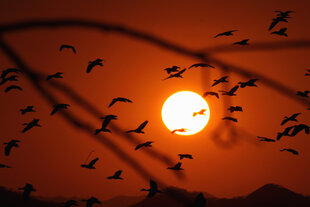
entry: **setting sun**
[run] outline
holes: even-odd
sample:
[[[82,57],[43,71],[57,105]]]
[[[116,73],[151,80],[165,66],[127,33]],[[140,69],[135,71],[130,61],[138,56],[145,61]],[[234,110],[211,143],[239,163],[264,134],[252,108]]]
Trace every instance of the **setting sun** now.
[[[162,118],[164,123],[168,129],[176,134],[183,135],[191,135],[199,132],[205,127],[208,122],[210,116],[210,112],[209,107],[207,103],[201,96],[196,93],[188,91],[182,91],[174,94],[169,97],[165,102],[162,109]]]

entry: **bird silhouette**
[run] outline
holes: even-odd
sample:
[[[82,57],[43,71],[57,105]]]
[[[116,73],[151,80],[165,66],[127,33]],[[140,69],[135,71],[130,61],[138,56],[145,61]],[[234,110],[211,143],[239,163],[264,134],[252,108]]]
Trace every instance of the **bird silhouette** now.
[[[0,85],[2,85],[7,82],[10,81],[18,81],[18,79],[16,79],[20,76],[15,75],[11,75],[13,76],[10,76],[6,78],[2,78],[1,83],[0,81]]]
[[[310,91],[306,90],[303,92],[301,91],[297,91],[296,95],[307,98],[309,98],[308,94],[309,94]]]
[[[102,61],[104,60],[100,59],[95,59],[97,60],[87,62],[89,63],[87,67],[86,73],[90,73],[95,66],[101,66],[102,67],[103,66]]]
[[[281,125],[283,125],[289,121],[293,121],[297,122],[299,120],[296,119],[298,115],[302,114],[300,113],[296,113],[290,116],[291,117],[284,116],[284,119],[281,123]]]
[[[28,200],[30,196],[31,192],[36,192],[36,189],[34,189],[33,185],[28,183],[26,183],[24,187],[20,188],[17,189],[19,190],[23,190],[23,198],[24,200]]]
[[[62,203],[62,207],[67,207],[78,206],[77,201],[75,200],[69,200],[67,201]]]
[[[142,131],[148,123],[147,119],[146,121],[145,121],[140,125],[139,126],[139,127],[133,130],[126,131],[126,133],[131,133],[132,132],[139,133],[143,133],[144,135],[144,131]]]
[[[164,71],[165,69],[168,74],[169,74],[173,72],[178,72],[180,68],[179,66],[173,66],[169,68],[165,68]]]
[[[307,69],[307,73],[306,71],[305,76],[310,76],[310,69]]]
[[[192,155],[190,154],[178,154],[178,155],[181,161],[183,158],[193,159]]]
[[[178,164],[174,164],[176,165],[172,167],[168,167],[167,169],[174,170],[183,170],[185,169],[181,168],[182,163],[180,162],[176,163]]]
[[[11,168],[11,166],[3,164],[0,163],[0,168]]]
[[[274,141],[276,140],[265,137],[257,136],[257,138],[261,139],[258,141],[272,142],[276,142]]]
[[[21,114],[23,115],[27,113],[28,112],[37,112],[34,110],[34,106],[27,106],[26,108],[22,109],[20,109]]]
[[[132,101],[126,98],[120,97],[116,97],[118,98],[114,98],[111,102],[108,107],[114,106],[113,105],[117,102],[125,102],[132,103]]]
[[[38,124],[39,120],[40,119],[33,119],[32,121],[28,123],[25,123],[22,125],[26,126],[22,131],[22,133],[24,133],[32,128],[36,126],[39,127],[40,127],[42,126]]]
[[[277,140],[279,140],[284,136],[290,136],[290,134],[289,134],[291,130],[291,128],[292,130],[294,126],[290,126],[290,127],[285,128],[283,132],[278,132],[277,135]]]
[[[273,29],[279,22],[288,22],[286,18],[288,17],[278,16],[277,17],[272,19],[273,20],[271,24],[268,29],[269,31]]]
[[[228,82],[227,77],[228,79],[228,76],[224,76],[219,79],[215,79],[214,82],[211,86],[212,87],[220,83]]]
[[[82,202],[86,202],[86,207],[91,207],[95,204],[101,204],[101,200],[100,202],[96,197],[92,197],[88,199],[81,200]]]
[[[53,104],[53,109],[50,115],[54,115],[58,110],[65,109],[69,109],[67,108],[71,105],[67,104],[55,104],[54,106]]]
[[[5,150],[5,156],[9,156],[11,151],[13,147],[19,147],[18,142],[20,142],[20,140],[14,140],[14,139],[8,142],[5,142],[4,145],[6,145]]]
[[[47,76],[46,80],[49,80],[53,78],[63,78],[62,74],[64,73],[61,72],[57,72],[57,73],[50,75]]]
[[[207,67],[216,68],[214,66],[204,63],[198,63],[194,64],[187,68],[190,69],[194,67]]]
[[[219,100],[219,94],[216,92],[208,91],[209,92],[205,92],[203,95],[203,97],[205,97],[209,95],[216,96]]]
[[[237,42],[234,42],[233,45],[240,45],[244,46],[245,45],[250,45],[248,43],[249,39],[245,39]]]
[[[135,150],[137,150],[141,148],[142,147],[152,147],[152,145],[150,145],[154,142],[152,141],[148,141],[137,145],[135,148]]]
[[[228,109],[232,114],[233,112],[238,111],[243,112],[243,110],[241,106],[230,106]]]
[[[3,70],[0,77],[1,78],[3,79],[4,78],[10,73],[16,73],[16,74],[20,73],[20,70],[19,70],[15,68],[9,68],[4,70]]]
[[[150,181],[150,188],[148,189],[141,189],[141,191],[147,191],[149,192],[147,196],[148,197],[150,198],[155,196],[157,193],[161,193],[160,189],[159,191],[158,188],[157,183],[155,181],[151,180]]]
[[[7,87],[4,91],[6,93],[12,90],[18,90],[22,91],[23,89],[20,87],[16,85],[11,85]]]
[[[123,180],[122,176],[121,178],[120,176],[122,172],[122,170],[119,170],[115,172],[113,176],[106,177],[109,179],[118,179]]]
[[[82,169],[83,168],[92,169],[97,169],[94,167],[95,163],[100,159],[98,157],[94,159],[87,164],[81,164]]]
[[[279,10],[274,11],[277,13],[277,16],[285,18],[291,18],[290,15],[290,13],[293,13],[295,11],[287,11],[283,12]]]
[[[162,80],[166,80],[174,77],[177,78],[183,78],[182,73],[184,73],[186,69],[186,68],[176,73],[172,74],[169,74],[171,75],[166,78]]]
[[[287,28],[281,28],[281,29],[277,31],[271,32],[271,34],[276,34],[280,36],[283,36],[288,37],[287,32],[286,34]]]
[[[283,148],[285,149],[281,149],[280,152],[287,151],[295,155],[298,155],[299,154],[298,151],[295,150],[290,148]]]
[[[64,48],[69,49],[71,49],[76,55],[76,51],[75,47],[74,47],[70,45],[63,44],[62,46],[61,44],[59,51],[62,51]]]
[[[192,204],[186,207],[206,207],[206,199],[202,193],[199,193],[196,197],[193,203],[194,204]]]
[[[234,122],[238,122],[239,121],[235,118],[231,117],[225,117],[221,119],[224,120],[229,120]]]
[[[222,94],[222,95],[235,96],[237,95],[235,93],[239,87],[237,84],[236,86],[235,86],[231,89],[229,90],[231,91],[218,91],[223,93]]]
[[[186,132],[189,130],[185,128],[180,128],[182,129],[175,129],[172,131],[171,132],[172,134],[176,132]]]
[[[306,134],[309,134],[310,128],[308,125],[302,124],[298,124],[300,125],[296,125],[292,126],[294,127],[292,132],[291,132],[290,136],[294,136],[296,135],[303,130],[304,130]]]
[[[117,116],[115,115],[108,115],[104,117],[101,117],[101,119],[103,119],[102,125],[100,129],[96,129],[95,131],[95,135],[99,134],[101,131],[106,132],[111,132],[110,130],[106,128],[108,124],[109,124],[111,120],[117,120]]]
[[[251,79],[246,82],[238,82],[238,85],[239,83],[241,88],[245,88],[247,86],[252,87],[256,87],[258,86],[254,83],[259,79]]]
[[[224,32],[220,33],[213,37],[216,38],[222,36],[232,36],[233,34],[233,32],[239,31],[237,30],[231,30]]]
[[[206,115],[204,112],[208,109],[202,109],[198,112],[193,112],[193,117],[195,117],[197,115]]]

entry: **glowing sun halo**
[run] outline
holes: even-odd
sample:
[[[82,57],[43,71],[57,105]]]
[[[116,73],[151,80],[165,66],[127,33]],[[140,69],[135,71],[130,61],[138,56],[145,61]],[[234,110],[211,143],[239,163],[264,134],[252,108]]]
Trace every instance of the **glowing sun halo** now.
[[[174,94],[169,97],[165,102],[162,109],[162,119],[167,128],[172,131],[178,129],[183,129],[181,128],[188,129],[184,132],[175,132],[176,134],[183,135],[191,135],[196,133],[200,131],[205,127],[208,122],[210,116],[210,112],[209,107],[206,101],[199,95],[193,92],[187,91],[182,91]],[[201,111],[203,108],[207,110],[203,113],[204,115],[197,114],[194,117],[192,113]]]

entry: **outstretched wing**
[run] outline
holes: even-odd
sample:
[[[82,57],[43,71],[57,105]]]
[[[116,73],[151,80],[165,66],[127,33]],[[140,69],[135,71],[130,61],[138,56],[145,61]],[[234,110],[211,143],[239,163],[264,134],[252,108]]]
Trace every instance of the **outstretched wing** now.
[[[120,170],[116,171],[114,175],[115,177],[119,177],[121,175],[122,171],[123,170]]]
[[[10,85],[12,86],[8,86],[5,90],[5,93],[9,92],[11,90],[16,89],[22,91],[22,88],[18,86],[14,85]]]
[[[115,104],[118,100],[117,98],[114,98],[111,102],[108,107],[110,107]]]
[[[142,131],[148,123],[148,121],[147,120],[143,122],[137,129],[138,131]]]
[[[137,150],[144,146],[144,142],[143,144],[138,144],[135,148],[135,150]]]
[[[93,68],[95,65],[91,62],[90,62],[87,67],[86,73],[90,73]]]
[[[9,156],[10,154],[10,152],[12,148],[12,145],[11,147],[9,143],[5,148],[5,156]]]
[[[273,20],[268,30],[270,31],[271,30],[276,26],[279,21],[278,18],[277,18],[273,19]]]
[[[234,86],[230,91],[230,93],[235,93],[239,87],[238,85]]]
[[[179,162],[175,165],[176,168],[180,168],[182,164],[183,163]]]
[[[152,180],[150,180],[150,189],[155,190],[157,190],[158,187],[156,182]]]
[[[132,103],[133,102],[129,99],[121,97],[120,98],[119,96],[118,101],[124,102],[128,102]]]
[[[100,158],[96,158],[92,160],[89,164],[89,165],[93,166],[99,159]]]

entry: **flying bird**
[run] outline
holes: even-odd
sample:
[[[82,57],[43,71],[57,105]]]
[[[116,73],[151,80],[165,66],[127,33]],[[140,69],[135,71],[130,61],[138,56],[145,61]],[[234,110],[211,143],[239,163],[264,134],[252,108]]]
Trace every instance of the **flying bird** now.
[[[146,121],[145,121],[140,125],[139,126],[139,127],[133,130],[126,131],[126,133],[131,133],[132,132],[139,133],[143,133],[144,135],[144,131],[142,131],[148,123],[147,119]]]
[[[211,87],[212,87],[220,83],[228,82],[227,77],[228,79],[228,76],[225,76],[221,77],[222,78],[216,80],[215,78],[213,85],[212,83]]]
[[[161,80],[166,80],[174,77],[177,78],[183,78],[183,76],[181,74],[185,72],[186,68],[176,73],[172,74],[169,74],[171,75],[166,78]]]
[[[187,69],[190,69],[194,67],[207,67],[216,68],[214,66],[204,63],[197,63],[192,65]]]
[[[220,33],[213,37],[216,38],[220,36],[232,36],[233,34],[233,32],[239,31],[237,30],[230,30],[222,33]]]
[[[69,200],[67,201],[62,203],[63,206],[61,207],[67,207],[78,206],[77,201],[75,200]]]
[[[302,124],[298,124],[300,125],[295,125],[293,126],[294,128],[290,135],[290,136],[294,136],[298,134],[300,131],[304,130],[306,134],[309,134],[310,128],[308,125]]]
[[[178,155],[181,161],[183,158],[193,159],[192,155],[190,154],[178,154]]]
[[[288,17],[278,16],[277,17],[272,19],[273,20],[271,24],[272,25],[270,25],[268,30],[270,31],[271,30],[280,22],[288,22],[286,18]]]
[[[169,74],[173,72],[178,72],[180,68],[179,66],[173,66],[169,68],[165,68],[164,71],[165,69],[168,74]]]
[[[235,96],[237,95],[235,93],[239,87],[237,84],[236,86],[235,86],[229,91],[218,91],[223,93],[222,94],[222,95]]]
[[[296,113],[290,116],[291,117],[284,116],[284,119],[281,123],[281,125],[283,125],[289,121],[293,121],[297,122],[299,120],[296,119],[298,115],[302,114],[300,113]]]
[[[97,169],[94,167],[95,163],[100,159],[98,157],[94,159],[87,164],[81,164],[82,169],[83,168],[92,169]]]
[[[108,124],[109,124],[111,120],[117,120],[117,116],[115,115],[108,115],[104,117],[101,117],[101,119],[103,119],[102,125],[100,129],[96,129],[95,131],[95,135],[99,134],[101,131],[106,132],[110,132],[111,134],[111,131],[110,130],[106,128]]]
[[[245,45],[250,45],[248,43],[249,39],[245,39],[237,42],[234,42],[233,45],[240,45],[244,46]]]
[[[309,94],[310,91],[306,90],[303,92],[301,91],[297,91],[296,95],[307,98],[309,98],[308,94]]]
[[[175,129],[172,131],[171,132],[172,134],[176,132],[186,132],[189,130],[185,128],[180,128],[182,129]]]
[[[271,32],[271,34],[276,34],[280,36],[283,36],[288,37],[287,32],[286,34],[287,28],[281,28],[281,29],[277,31]]]
[[[298,155],[299,154],[298,151],[295,150],[290,148],[283,148],[285,149],[281,149],[280,152],[287,151],[295,155]]]
[[[22,129],[22,133],[24,133],[32,128],[36,126],[39,127],[40,127],[42,126],[38,124],[39,120],[40,119],[33,119],[32,121],[28,123],[24,123],[23,125],[25,126],[23,130]]]
[[[175,166],[171,167],[166,168],[168,169],[173,170],[183,170],[185,169],[181,168],[182,163],[180,162],[178,162]]]
[[[67,104],[55,104],[53,107],[53,109],[50,115],[54,115],[58,110],[65,109],[69,109],[67,108],[71,105]]]
[[[147,191],[149,192],[147,196],[149,198],[154,197],[157,193],[161,193],[162,192],[158,190],[158,187],[156,182],[152,180],[150,180],[150,188],[148,189],[141,189],[141,191]]]
[[[203,95],[203,97],[205,97],[209,95],[216,96],[219,100],[219,94],[217,92],[213,92],[209,91],[207,93],[206,91]]]
[[[61,44],[59,51],[62,51],[64,48],[69,49],[71,49],[76,55],[76,51],[75,47],[74,47],[70,45],[63,44],[62,46]]]
[[[239,121],[235,118],[231,117],[225,117],[221,119],[224,120],[229,120],[234,122],[238,122]]]
[[[3,164],[0,163],[0,168],[11,168],[11,166]]]
[[[26,185],[22,188],[18,188],[18,190],[23,190],[23,198],[24,200],[28,200],[30,196],[31,192],[36,192],[36,189],[34,189],[33,185],[32,185],[28,183],[26,183]]]
[[[233,112],[238,111],[243,112],[243,110],[241,106],[230,106],[228,109],[232,114]]]
[[[202,109],[198,112],[193,112],[193,117],[195,117],[197,115],[206,115],[204,112],[208,109]]]
[[[245,88],[246,86],[253,87],[259,87],[254,83],[259,79],[251,79],[246,82],[239,82],[237,83],[241,85],[240,86],[241,88]]]
[[[114,106],[113,105],[117,102],[125,102],[132,103],[132,101],[126,98],[120,97],[116,97],[118,98],[114,98],[111,102],[108,107]]]
[[[16,85],[11,85],[7,87],[4,92],[6,93],[12,90],[18,90],[22,91],[22,88]]]
[[[137,145],[135,148],[135,150],[137,150],[141,148],[142,147],[152,147],[152,145],[150,145],[154,142],[152,141],[148,141]]]
[[[257,136],[257,138],[261,139],[258,141],[272,142],[276,142],[274,141],[276,140],[265,137]]]
[[[101,200],[100,202],[96,197],[92,197],[86,200],[85,199],[80,201],[85,202],[86,202],[86,207],[91,207],[95,204],[101,204]]]
[[[63,78],[62,74],[64,73],[61,72],[57,72],[57,73],[50,75],[47,76],[46,80],[49,80],[53,78]]]
[[[277,16],[285,18],[291,18],[290,15],[290,13],[293,13],[295,11],[287,11],[283,12],[278,10],[274,11],[277,13]]]
[[[24,109],[20,109],[21,114],[23,115],[27,113],[28,112],[37,112],[34,110],[34,106],[28,106]]]
[[[2,78],[1,83],[0,81],[0,85],[2,85],[7,82],[10,81],[18,81],[18,79],[16,79],[20,76],[15,75],[11,75],[13,76],[10,76],[6,78]]]
[[[9,68],[4,70],[3,70],[0,77],[1,78],[3,79],[4,78],[10,73],[16,73],[17,74],[21,72],[17,69],[15,68]]]
[[[4,145],[6,145],[5,150],[5,156],[9,156],[11,151],[13,147],[19,147],[18,142],[20,142],[20,140],[14,140],[14,139],[8,142],[5,142]]]
[[[307,73],[306,71],[305,76],[310,76],[310,69],[307,69]]]
[[[123,180],[122,176],[121,178],[120,176],[122,172],[122,170],[119,170],[115,172],[113,176],[106,177],[109,179],[118,179]]]
[[[103,66],[102,61],[104,60],[100,59],[95,59],[97,60],[87,62],[90,64],[88,64],[86,73],[90,73],[95,66],[101,66],[102,67]]]
[[[278,132],[277,135],[277,140],[279,140],[284,136],[290,136],[290,134],[289,134],[291,130],[291,128],[292,130],[294,126],[290,126],[290,127],[285,128],[283,132]]]

